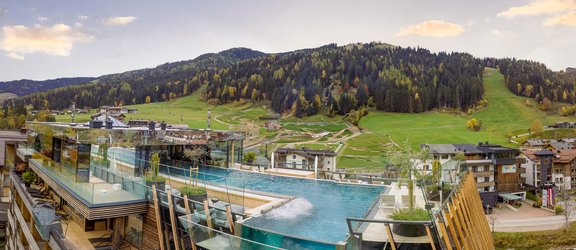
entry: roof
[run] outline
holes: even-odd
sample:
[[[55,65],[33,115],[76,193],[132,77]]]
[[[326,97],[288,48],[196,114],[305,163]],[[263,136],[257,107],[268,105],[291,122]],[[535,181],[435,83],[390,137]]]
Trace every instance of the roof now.
[[[283,148],[279,148],[274,152],[281,153],[290,153],[305,154],[313,156],[336,156],[336,154],[334,151],[326,150],[314,150],[306,148],[301,149]]]
[[[544,149],[534,152],[534,155],[537,156],[554,156],[554,152],[551,151],[547,149]]]
[[[549,140],[545,139],[529,139],[525,141],[524,144],[527,144],[531,146],[542,146],[547,145],[545,144],[549,142]]]
[[[519,151],[520,150],[508,147],[504,147],[500,145],[492,144],[485,143],[485,144],[480,143],[478,146],[478,149],[487,153],[518,153]]]
[[[503,193],[499,193],[498,196],[499,196],[505,200],[522,200],[523,198],[524,197],[512,194]]]
[[[557,155],[555,156],[557,156],[554,160],[554,162],[563,163],[569,163],[573,161],[576,157],[576,149],[566,149],[564,150],[560,150],[556,151]]]
[[[557,141],[562,141],[568,143],[576,143],[576,138],[563,138]]]
[[[111,116],[108,116],[108,119],[112,121],[113,122],[112,126],[115,127],[125,128],[128,127],[127,125],[115,118]],[[94,119],[92,120],[98,120],[104,122],[103,125],[104,126],[105,126],[105,122],[107,118],[107,117],[105,114],[101,114],[92,118]],[[84,122],[84,126],[90,126],[90,122],[86,122],[85,124]]]
[[[19,130],[0,130],[0,138],[15,138],[17,139],[26,138],[26,133],[21,133],[21,131]]]
[[[428,148],[432,154],[453,154],[458,152],[456,148],[453,144],[421,144],[421,147],[424,148]]]
[[[568,143],[569,142],[559,141],[552,141],[547,144],[551,146],[555,149],[558,150],[570,149],[573,148],[572,144]]]
[[[453,144],[457,149],[465,154],[480,154],[485,153],[481,150],[479,150],[477,146],[472,144]]]

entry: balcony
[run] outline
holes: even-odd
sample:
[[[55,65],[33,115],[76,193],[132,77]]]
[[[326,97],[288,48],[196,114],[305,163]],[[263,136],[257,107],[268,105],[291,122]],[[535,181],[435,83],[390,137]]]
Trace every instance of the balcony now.
[[[493,181],[489,182],[478,182],[476,183],[476,187],[479,188],[488,187],[495,186],[495,182]]]
[[[39,154],[35,153],[29,161],[29,167],[50,187],[88,220],[93,220],[126,216],[130,214],[141,214],[147,212],[145,196],[146,188],[143,180],[132,180],[115,175],[95,166],[91,166],[87,182],[80,182],[76,180],[77,176],[73,171],[62,164],[59,164]],[[104,176],[111,182],[103,181]]]
[[[492,171],[483,171],[479,172],[473,172],[473,176],[476,177],[489,177],[494,176],[494,172]]]

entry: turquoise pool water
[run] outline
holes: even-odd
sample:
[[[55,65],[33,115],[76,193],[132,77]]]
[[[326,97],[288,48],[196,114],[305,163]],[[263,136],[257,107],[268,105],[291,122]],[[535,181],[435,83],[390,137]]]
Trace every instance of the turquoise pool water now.
[[[225,185],[239,188],[298,197],[282,206],[257,217],[250,218],[243,223],[242,236],[246,238],[266,244],[292,249],[334,249],[334,244],[339,241],[344,241],[348,232],[346,221],[346,217],[362,217],[379,195],[386,188],[382,186],[350,185],[318,180],[301,179],[211,167],[200,167],[199,179],[208,182],[218,185]],[[114,150],[108,154],[125,155],[124,157],[116,157],[132,162],[134,158],[134,153]],[[170,168],[170,175],[189,175],[188,169]],[[160,166],[160,172],[167,174],[169,170],[164,166]]]
[[[283,237],[279,238],[275,233],[316,241],[334,244],[339,241],[345,240],[348,231],[345,218],[350,217],[362,217],[383,190],[384,186],[349,185],[336,183],[329,181],[318,181],[231,170],[209,167],[201,167],[199,178],[208,182],[226,184],[230,186],[298,197],[292,201],[278,208],[272,210],[260,216],[246,220],[244,225],[258,230],[243,230],[244,236],[257,241],[282,247],[305,249],[321,249],[317,246],[303,244],[299,241]],[[174,169],[170,169],[171,174],[175,174]]]

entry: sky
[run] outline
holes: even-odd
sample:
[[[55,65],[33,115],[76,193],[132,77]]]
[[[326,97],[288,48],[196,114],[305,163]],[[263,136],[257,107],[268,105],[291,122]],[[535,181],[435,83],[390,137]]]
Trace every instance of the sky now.
[[[62,77],[95,76],[151,67],[168,62],[192,59],[202,54],[220,51],[235,47],[245,47],[268,53],[282,52],[305,48],[311,48],[333,43],[340,45],[377,41],[405,47],[424,47],[434,52],[447,51],[467,52],[478,57],[514,57],[542,62],[555,71],[576,66],[576,0],[496,0],[474,1],[440,0],[432,1],[333,0],[329,1],[307,0],[276,1],[272,0],[253,0],[237,1],[213,0],[209,1],[181,0],[158,1],[152,0],[1,0],[0,8],[0,81],[23,79],[43,80]]]

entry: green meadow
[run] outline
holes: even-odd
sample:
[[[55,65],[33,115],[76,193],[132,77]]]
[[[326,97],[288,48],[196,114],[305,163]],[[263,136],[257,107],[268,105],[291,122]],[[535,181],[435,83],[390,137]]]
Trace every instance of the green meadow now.
[[[189,96],[165,102],[127,106],[138,109],[138,114],[128,114],[126,120],[135,119],[165,121],[169,123],[184,123],[193,128],[206,128],[208,108],[212,110],[211,123],[212,129],[228,129],[250,131],[254,137],[272,141],[283,133],[298,132],[312,133],[331,132],[327,136],[317,139],[302,135],[277,138],[273,144],[284,147],[288,144],[299,147],[304,146],[316,149],[335,149],[339,141],[345,142],[338,153],[338,168],[349,168],[382,167],[386,162],[385,154],[392,145],[407,141],[415,148],[424,143],[475,143],[487,141],[508,146],[515,146],[506,136],[527,133],[533,121],[537,119],[545,125],[552,124],[558,121],[576,121],[574,117],[567,118],[556,115],[554,111],[544,111],[540,110],[534,100],[513,95],[504,85],[503,75],[494,69],[486,68],[484,78],[485,98],[488,102],[487,106],[469,115],[459,112],[440,110],[413,114],[372,111],[360,121],[361,134],[346,140],[352,133],[346,130],[347,126],[340,115],[332,118],[321,115],[306,117],[300,119],[291,116],[283,117],[280,121],[284,132],[261,129],[263,123],[258,117],[270,115],[265,104],[239,103],[232,103],[218,106],[210,105],[200,99],[202,88]],[[477,132],[470,131],[465,125],[470,118],[476,118],[482,122],[481,130]],[[76,122],[88,122],[90,115],[77,115]],[[56,117],[58,121],[70,122],[70,116],[65,115]],[[561,136],[574,136],[574,130],[562,131]],[[558,132],[545,131],[544,135],[552,134],[559,135]],[[521,141],[526,140],[527,135],[517,139]],[[555,111],[559,104],[555,104]]]

